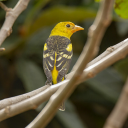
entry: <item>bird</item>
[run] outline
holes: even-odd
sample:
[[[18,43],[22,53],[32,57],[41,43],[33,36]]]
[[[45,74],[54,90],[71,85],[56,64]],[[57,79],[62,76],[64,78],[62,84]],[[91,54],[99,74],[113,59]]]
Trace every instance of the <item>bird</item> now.
[[[70,38],[74,32],[75,33],[77,31],[84,30],[84,28],[74,24],[75,23],[69,22],[71,21],[67,21],[65,22],[59,22],[52,30],[50,34],[50,35],[46,41],[44,45],[43,56],[43,66],[44,72],[47,78],[45,85],[49,85],[56,84],[64,80],[67,73],[69,69],[71,62],[71,60],[73,55],[72,44]],[[62,103],[59,108],[60,111],[65,111],[65,107],[64,103]]]

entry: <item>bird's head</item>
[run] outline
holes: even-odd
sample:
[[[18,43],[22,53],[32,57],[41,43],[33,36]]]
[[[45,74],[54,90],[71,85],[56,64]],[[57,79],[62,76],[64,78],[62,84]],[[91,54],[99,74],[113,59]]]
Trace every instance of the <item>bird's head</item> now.
[[[74,24],[75,23],[69,22],[61,22],[59,23],[55,26],[51,32],[50,36],[62,36],[66,37],[70,39],[70,38],[74,32],[75,33],[76,31],[83,30],[85,29],[81,27]]]

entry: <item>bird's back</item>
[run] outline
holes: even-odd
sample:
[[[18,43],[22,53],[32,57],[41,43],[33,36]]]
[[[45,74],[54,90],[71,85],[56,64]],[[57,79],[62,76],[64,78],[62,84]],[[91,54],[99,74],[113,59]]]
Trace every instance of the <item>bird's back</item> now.
[[[62,51],[66,48],[69,43],[71,43],[71,42],[68,38],[61,36],[53,36],[49,37],[46,41],[46,42],[49,49],[49,53],[50,51],[54,52],[58,52],[57,53]]]
[[[48,70],[49,71],[50,71],[52,76],[52,80],[54,84],[55,84],[61,81],[65,76],[65,75],[67,72],[68,71],[72,56],[73,52],[72,54],[72,48],[71,51],[66,50],[66,49],[70,44],[71,46],[71,42],[68,38],[61,36],[52,36],[47,39],[45,44],[46,48],[44,51],[43,56],[43,64],[45,73],[48,78],[49,76]]]

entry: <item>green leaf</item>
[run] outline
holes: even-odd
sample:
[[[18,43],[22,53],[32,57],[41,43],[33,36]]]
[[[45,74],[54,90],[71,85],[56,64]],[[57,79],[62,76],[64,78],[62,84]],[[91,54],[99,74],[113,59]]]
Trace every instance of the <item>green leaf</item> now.
[[[95,2],[100,2],[102,0],[95,0]]]
[[[124,19],[128,19],[128,0],[116,0],[115,3],[115,7],[114,5],[115,11],[120,17]]]
[[[43,73],[43,67],[41,70],[34,62],[27,60],[20,60],[16,63],[16,67],[18,75],[22,81],[25,86],[25,87],[27,91],[31,91],[40,87],[44,85],[45,81],[45,79]]]
[[[46,26],[52,25],[59,22],[64,21],[82,21],[86,19],[93,18],[97,15],[96,14],[94,11],[88,9],[77,7],[78,8],[74,7],[70,7],[58,6],[60,7],[56,6],[58,7],[53,7],[47,10],[43,11],[31,26],[28,33],[29,35],[33,33],[43,27]],[[27,25],[26,26],[27,28]]]

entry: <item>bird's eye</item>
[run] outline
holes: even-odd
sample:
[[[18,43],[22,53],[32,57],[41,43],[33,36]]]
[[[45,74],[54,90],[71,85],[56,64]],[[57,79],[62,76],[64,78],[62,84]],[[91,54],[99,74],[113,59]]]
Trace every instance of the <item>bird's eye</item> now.
[[[70,24],[68,24],[65,26],[69,28],[70,26]]]

